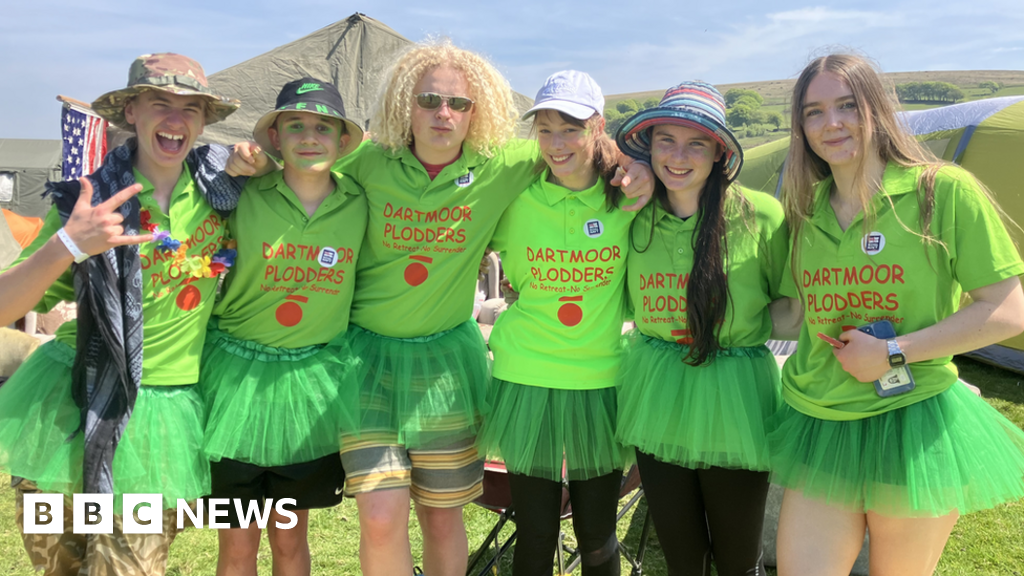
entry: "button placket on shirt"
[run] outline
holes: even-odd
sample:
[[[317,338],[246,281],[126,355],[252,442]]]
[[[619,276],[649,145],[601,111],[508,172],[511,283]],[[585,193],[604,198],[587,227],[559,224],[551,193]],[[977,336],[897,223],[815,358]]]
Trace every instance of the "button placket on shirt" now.
[[[571,194],[566,197],[564,210],[565,216],[566,243],[570,246],[578,246],[582,243],[583,231],[582,212],[579,199],[575,194]]]
[[[688,271],[692,264],[692,254],[690,254],[689,243],[692,237],[692,231],[686,230],[677,230],[674,236],[674,245],[672,255],[671,253],[674,270],[679,272]]]

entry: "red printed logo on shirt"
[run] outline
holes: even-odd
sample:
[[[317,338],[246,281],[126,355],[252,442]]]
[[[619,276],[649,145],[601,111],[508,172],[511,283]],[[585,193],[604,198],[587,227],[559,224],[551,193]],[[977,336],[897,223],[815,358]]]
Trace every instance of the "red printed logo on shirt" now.
[[[407,283],[411,286],[417,286],[423,283],[427,278],[429,273],[427,267],[422,263],[430,264],[434,260],[430,257],[413,255],[408,258],[417,261],[408,265],[404,273],[404,277]]]
[[[691,333],[689,329],[675,329],[671,331],[671,336],[676,337],[680,337],[675,341],[679,344],[685,345],[689,345],[693,343],[693,338],[691,337]]]
[[[277,309],[275,313],[276,320],[283,326],[288,327],[296,326],[302,320],[303,312],[301,306],[295,302],[305,303],[309,301],[307,297],[293,294],[286,297],[286,302],[282,303]]]
[[[567,296],[559,298],[559,302],[568,302],[560,307],[557,313],[558,319],[564,325],[570,327],[575,326],[581,322],[583,314],[581,307],[573,302],[582,302],[584,296]]]
[[[201,291],[190,283],[198,279],[193,277],[185,280],[182,284],[185,285],[176,298],[175,303],[180,310],[187,311],[193,310],[200,304],[202,296]]]

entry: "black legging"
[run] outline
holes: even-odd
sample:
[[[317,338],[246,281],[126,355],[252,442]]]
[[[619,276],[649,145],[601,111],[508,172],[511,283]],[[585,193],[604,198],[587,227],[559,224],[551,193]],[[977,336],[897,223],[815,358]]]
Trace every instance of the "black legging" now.
[[[658,461],[652,456],[637,450],[636,455],[646,499],[666,561],[669,575],[706,576],[710,574],[711,560],[713,556],[719,576],[762,576],[765,572],[762,555],[762,533],[765,503],[769,487],[768,473],[712,467],[708,469],[690,469]]]
[[[562,483],[543,479],[510,473],[509,477],[517,530],[517,538],[513,562],[513,576],[550,576],[553,572],[553,563],[559,529],[559,516],[562,499]],[[616,532],[616,516],[622,472],[618,470],[607,475],[583,481],[569,481],[569,487],[573,524],[582,560],[582,572],[584,576],[619,576],[620,570]]]

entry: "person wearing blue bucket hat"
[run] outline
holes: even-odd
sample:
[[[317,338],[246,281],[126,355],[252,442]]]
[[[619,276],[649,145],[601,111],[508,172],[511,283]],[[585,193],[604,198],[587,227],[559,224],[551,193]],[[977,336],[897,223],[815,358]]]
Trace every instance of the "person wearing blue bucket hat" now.
[[[634,448],[654,524],[671,574],[708,574],[712,557],[721,576],[764,573],[761,546],[764,507],[768,489],[768,455],[764,423],[781,404],[778,366],[764,343],[774,332],[770,305],[789,312],[792,303],[778,294],[788,251],[788,236],[780,203],[769,195],[741,188],[733,182],[742,166],[743,150],[725,123],[723,96],[712,86],[702,82],[684,82],[668,90],[658,106],[639,112],[623,124],[615,136],[621,150],[637,159],[649,159],[656,177],[654,198],[633,223],[627,267],[628,290],[638,328],[628,334],[628,347],[618,378],[618,441]]]
[[[490,245],[500,253],[504,271],[520,298],[498,318],[489,342],[494,358],[489,414],[479,439],[482,453],[505,460],[519,535],[513,562],[514,576],[550,574],[557,541],[563,478],[567,479],[584,576],[619,575],[615,518],[626,452],[615,440],[616,400],[614,384],[621,358],[621,331],[626,312],[624,293],[629,230],[636,212],[625,211],[622,191],[610,184],[620,152],[604,132],[604,99],[596,82],[586,73],[570,70],[552,74],[538,93],[534,105],[523,117],[532,119],[542,159],[543,175],[506,209]]]

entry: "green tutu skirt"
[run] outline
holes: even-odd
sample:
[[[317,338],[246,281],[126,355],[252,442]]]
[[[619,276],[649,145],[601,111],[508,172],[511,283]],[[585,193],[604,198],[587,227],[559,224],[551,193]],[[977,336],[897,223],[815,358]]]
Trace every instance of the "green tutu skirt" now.
[[[42,490],[69,495],[82,490],[83,436],[77,432],[80,421],[80,411],[71,396],[72,367],[75,351],[65,344],[53,340],[39,347],[0,389],[0,470],[34,481]],[[177,499],[192,500],[208,494],[210,487],[209,461],[202,454],[203,421],[204,413],[202,400],[195,386],[142,386],[124,435],[116,450],[113,465],[115,504],[119,508],[121,495],[127,493],[162,493],[165,508],[175,508]]]
[[[506,468],[511,472],[560,482],[564,477],[572,481],[594,478],[622,469],[629,461],[627,450],[615,440],[616,411],[616,393],[613,387],[590,390],[566,390],[525,385],[494,379],[492,386],[492,408],[478,441],[480,452],[488,458],[504,460]]]
[[[765,346],[722,349],[710,364],[698,367],[682,363],[687,347],[632,331],[628,336],[629,344],[617,383],[619,408],[617,438],[623,445],[635,447],[663,462],[694,469],[714,467],[768,471],[769,455],[765,423],[781,406],[780,375],[776,360]]]
[[[409,448],[427,448],[450,445],[476,436],[487,409],[487,391],[490,379],[487,349],[477,324],[471,320],[452,329],[432,336],[404,339],[386,337],[352,325],[348,332],[352,352],[359,362],[356,372],[360,393],[361,420],[359,429],[365,433],[382,433],[396,436],[396,442]]]
[[[204,451],[210,460],[217,461],[226,458],[264,467],[281,466],[311,461],[339,451],[341,434],[358,432],[358,391],[354,375],[355,360],[343,334],[327,344],[295,348],[270,347],[251,341],[238,339],[211,327],[207,334],[203,355],[199,386],[207,407],[207,416]]]
[[[769,442],[772,452],[772,481],[833,506],[855,512],[871,511],[892,517],[939,517],[956,510],[965,514],[1024,497],[1024,432],[964,386],[958,382],[937,396],[874,417],[850,421],[830,421],[810,417],[786,405],[770,422]]]

